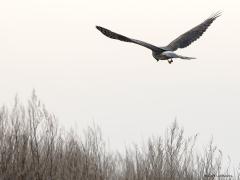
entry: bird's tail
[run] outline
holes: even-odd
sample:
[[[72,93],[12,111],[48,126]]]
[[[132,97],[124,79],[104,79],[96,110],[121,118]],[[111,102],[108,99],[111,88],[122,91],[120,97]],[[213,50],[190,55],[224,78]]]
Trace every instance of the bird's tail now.
[[[178,58],[187,60],[196,59],[195,57],[189,57],[178,55]]]
[[[188,60],[195,59],[197,58],[192,57],[188,57],[176,54],[175,52],[170,51],[166,51],[161,54],[169,58],[170,59],[174,58],[178,58]]]

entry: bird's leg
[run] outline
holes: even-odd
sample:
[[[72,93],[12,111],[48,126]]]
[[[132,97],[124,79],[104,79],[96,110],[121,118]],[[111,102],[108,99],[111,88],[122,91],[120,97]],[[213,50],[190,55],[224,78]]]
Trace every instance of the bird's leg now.
[[[168,59],[168,63],[170,64],[174,61],[172,59]]]

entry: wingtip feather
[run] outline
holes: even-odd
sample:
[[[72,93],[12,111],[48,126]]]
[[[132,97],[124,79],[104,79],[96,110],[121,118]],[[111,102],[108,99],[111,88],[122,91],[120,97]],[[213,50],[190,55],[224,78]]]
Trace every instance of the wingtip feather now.
[[[102,27],[97,25],[96,26],[95,25],[96,29],[100,30]]]
[[[217,11],[217,12],[213,14],[210,18],[214,20],[222,15],[223,11]]]

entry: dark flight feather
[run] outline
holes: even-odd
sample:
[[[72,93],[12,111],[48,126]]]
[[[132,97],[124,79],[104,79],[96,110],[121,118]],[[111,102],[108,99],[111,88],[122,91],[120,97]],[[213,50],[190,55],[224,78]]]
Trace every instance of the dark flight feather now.
[[[170,43],[170,44],[165,47],[167,49],[171,51],[174,51],[178,49],[179,48],[184,48],[188,46],[202,36],[202,35],[212,23],[213,21],[221,15],[221,12],[218,12],[216,13],[197,26],[193,28],[185,33],[181,35]]]
[[[152,50],[152,51],[156,51],[163,52],[164,50],[158,47],[148,43],[138,40],[129,38],[120,34],[113,32],[107,29],[100,26],[96,26],[96,27],[101,33],[110,38],[119,40],[121,41],[134,43],[145,47]]]

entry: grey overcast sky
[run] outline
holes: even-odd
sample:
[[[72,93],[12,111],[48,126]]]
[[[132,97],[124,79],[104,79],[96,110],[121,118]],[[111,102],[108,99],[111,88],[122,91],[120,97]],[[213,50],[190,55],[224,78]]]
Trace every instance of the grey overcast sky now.
[[[101,126],[105,138],[109,140],[112,148],[121,149],[132,142],[140,143],[144,139],[153,135],[162,135],[165,129],[177,118],[178,122],[185,129],[186,135],[193,135],[199,133],[199,145],[207,144],[213,135],[215,142],[225,154],[231,156],[233,162],[240,162],[240,146],[239,142],[240,136],[240,61],[239,57],[240,27],[240,0],[201,0],[197,1],[189,0],[174,1],[152,0],[145,1],[141,0],[121,0],[117,1],[109,0],[20,0],[1,0],[0,5],[0,104],[11,104],[16,93],[24,100],[30,96],[34,87],[38,96],[58,118],[61,124],[65,127],[78,126],[80,130],[93,122]],[[136,45],[113,40],[106,38],[95,29],[95,25],[101,25],[119,33],[155,44],[160,46],[165,45],[182,33],[198,24],[218,10],[223,10],[223,15],[215,21],[203,36],[189,47],[177,52],[183,55],[197,57],[197,60],[189,61],[177,61],[170,65],[166,62],[157,62],[153,59],[149,50]]]

